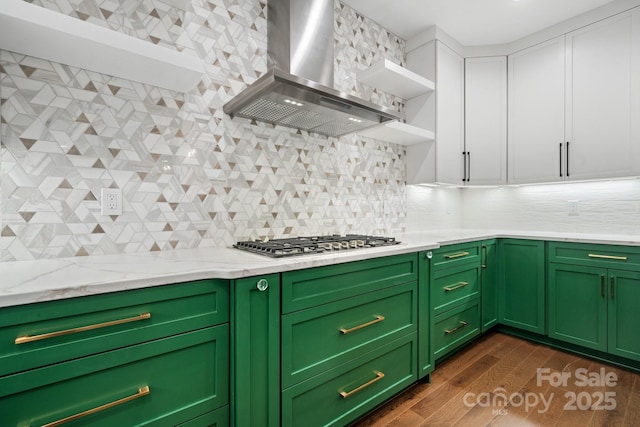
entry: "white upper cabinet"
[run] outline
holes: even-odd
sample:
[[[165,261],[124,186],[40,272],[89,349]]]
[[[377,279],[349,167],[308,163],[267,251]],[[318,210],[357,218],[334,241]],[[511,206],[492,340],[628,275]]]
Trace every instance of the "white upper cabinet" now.
[[[466,58],[465,66],[465,145],[463,158],[466,162],[466,168],[463,172],[463,179],[466,185],[491,185],[506,184],[507,180],[507,65],[506,55],[496,57]]]
[[[437,42],[436,112],[436,182],[448,184],[463,184],[464,164],[462,154],[464,150],[464,59],[457,53],[441,42]]]
[[[572,180],[638,175],[640,171],[640,112],[638,105],[640,94],[640,40],[639,14],[637,10],[630,13],[624,13],[567,34],[566,39],[566,139],[569,143],[567,177]]]
[[[508,59],[509,107],[508,167],[509,183],[516,184],[631,176],[640,175],[640,11],[635,9],[587,26],[563,36],[510,55]]]
[[[508,181],[513,184],[558,181],[564,176],[564,166],[561,162],[561,154],[565,149],[564,125],[565,37],[557,38],[508,56]]]

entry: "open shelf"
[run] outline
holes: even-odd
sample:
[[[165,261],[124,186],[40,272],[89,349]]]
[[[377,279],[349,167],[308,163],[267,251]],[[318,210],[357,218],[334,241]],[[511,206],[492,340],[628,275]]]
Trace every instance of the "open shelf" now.
[[[403,67],[388,60],[384,59],[377,62],[368,68],[358,71],[357,76],[358,81],[392,94],[404,99],[409,99],[433,91],[435,87],[433,82]]]
[[[125,79],[139,82],[180,92],[186,92],[196,87],[204,72],[204,63],[201,59],[183,52],[176,51],[142,40],[20,0],[1,0],[0,17],[0,49],[6,50]]]
[[[408,124],[395,121],[363,130],[358,132],[358,135],[402,145],[412,145],[432,141],[435,139],[434,132]]]

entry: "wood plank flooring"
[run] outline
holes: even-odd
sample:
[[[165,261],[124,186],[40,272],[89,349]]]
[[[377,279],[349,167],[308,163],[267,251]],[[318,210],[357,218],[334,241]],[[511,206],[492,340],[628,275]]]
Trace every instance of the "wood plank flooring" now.
[[[432,376],[430,384],[419,383],[357,423],[352,427],[477,426],[502,426],[506,427],[531,426],[640,426],[640,374],[594,361],[496,332],[487,334],[457,354],[438,365]],[[609,375],[609,383],[604,382]]]

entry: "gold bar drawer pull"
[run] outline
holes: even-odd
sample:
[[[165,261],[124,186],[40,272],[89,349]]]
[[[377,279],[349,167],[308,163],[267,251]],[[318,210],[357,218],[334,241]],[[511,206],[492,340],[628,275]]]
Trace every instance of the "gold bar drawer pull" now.
[[[470,254],[469,252],[461,252],[459,253],[444,255],[445,260],[446,259],[453,259],[466,256]]]
[[[68,422],[73,421],[82,417],[106,410],[125,403],[139,398],[150,394],[150,390],[148,386],[143,386],[145,387],[140,388],[136,394],[126,397],[110,403],[105,404],[71,416],[43,425],[42,427],[53,427],[61,425]]]
[[[151,318],[151,313],[144,313],[137,316],[91,325],[85,326],[59,331],[38,335],[17,337],[15,340],[15,344],[22,344],[47,339],[75,333],[93,330],[102,328],[112,326],[143,320]]]
[[[460,321],[460,325],[453,329],[449,330],[445,329],[445,335],[449,335],[454,333],[460,330],[468,325],[469,323],[465,321]]]
[[[373,371],[376,375],[376,377],[366,383],[361,385],[354,389],[348,392],[342,391],[339,393],[343,398],[347,398],[352,395],[358,392],[371,385],[385,377],[384,373],[377,371]]]
[[[627,261],[629,257],[623,256],[601,255],[602,254],[588,254],[588,257],[592,258],[603,259],[616,260]]]
[[[358,330],[375,324],[385,320],[385,317],[380,315],[376,315],[374,320],[365,323],[348,329],[342,328],[339,329],[342,334],[347,334]]]
[[[464,287],[470,284],[468,283],[470,282],[458,282],[457,284],[446,286],[443,288],[445,291],[446,292],[450,292]]]

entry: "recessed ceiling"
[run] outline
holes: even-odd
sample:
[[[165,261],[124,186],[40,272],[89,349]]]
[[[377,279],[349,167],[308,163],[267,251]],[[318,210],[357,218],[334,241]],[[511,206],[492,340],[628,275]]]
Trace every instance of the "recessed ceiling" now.
[[[616,0],[433,0],[340,0],[345,4],[355,9],[363,15],[375,21],[397,35],[406,39],[423,31],[432,25],[436,25],[463,45],[468,46],[501,44],[509,43],[567,19]]]

